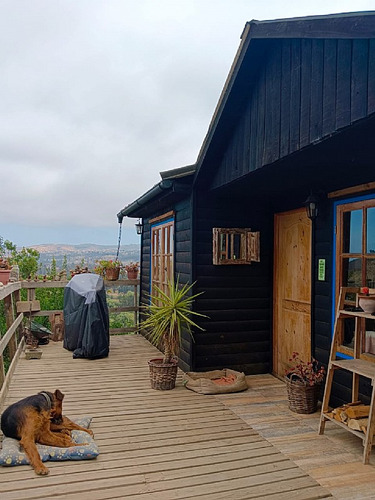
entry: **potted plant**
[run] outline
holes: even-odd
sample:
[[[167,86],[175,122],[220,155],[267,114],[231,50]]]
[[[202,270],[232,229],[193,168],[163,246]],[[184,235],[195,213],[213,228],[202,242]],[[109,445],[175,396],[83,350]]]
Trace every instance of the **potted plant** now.
[[[205,315],[191,310],[191,307],[196,297],[203,292],[191,296],[191,290],[194,284],[188,284],[180,285],[178,278],[176,282],[168,282],[168,288],[166,293],[156,286],[156,296],[150,296],[151,304],[145,307],[145,318],[140,324],[139,330],[143,329],[147,331],[149,340],[156,346],[163,349],[165,356],[161,359],[153,359],[149,361],[151,388],[159,390],[169,390],[174,388],[177,374],[177,365],[183,330],[185,330],[192,336],[191,327],[204,330],[191,319],[191,315],[206,317]]]
[[[139,267],[139,263],[137,262],[135,263],[131,262],[128,264],[124,265],[124,269],[126,270],[128,279],[137,279],[138,275]]]
[[[375,295],[374,293],[370,294],[370,289],[367,287],[362,287],[358,296],[359,302],[358,304],[361,309],[366,313],[371,314],[375,312]]]
[[[116,260],[98,260],[95,269],[94,267],[94,272],[101,275],[105,279],[111,281],[118,280],[120,272],[122,265],[120,261]]]
[[[9,282],[9,279],[11,271],[11,266],[8,259],[7,259],[0,257],[0,282],[5,285]]]
[[[293,364],[285,372],[285,378],[287,386],[289,409],[297,413],[305,414],[314,413],[317,409],[318,397],[320,386],[324,379],[325,373],[324,367],[319,367],[318,362],[314,359],[308,362],[301,360],[297,352],[293,352],[292,357],[288,360]]]

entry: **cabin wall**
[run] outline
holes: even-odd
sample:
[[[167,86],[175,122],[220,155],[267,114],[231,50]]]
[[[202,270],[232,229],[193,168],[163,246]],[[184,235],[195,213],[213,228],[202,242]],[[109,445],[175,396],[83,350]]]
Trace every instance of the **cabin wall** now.
[[[205,328],[204,332],[196,331],[194,337],[194,370],[199,371],[227,368],[243,371],[247,374],[266,373],[271,370],[271,340],[270,335],[272,318],[270,314],[272,298],[272,230],[273,221],[271,213],[245,210],[243,205],[236,204],[233,200],[223,200],[198,193],[196,197],[195,216],[194,277],[196,281],[195,292],[204,292],[196,299],[195,310],[209,317],[200,320],[199,324]],[[251,227],[253,231],[261,230],[261,262],[248,265],[213,265],[212,260],[212,227]]]
[[[250,80],[247,89],[243,80],[247,78],[246,73],[252,62],[247,55],[244,60],[242,69],[239,74],[237,86],[241,86],[241,91],[233,105],[242,110],[238,121],[233,126],[233,131],[227,143],[222,146],[220,158],[215,166],[211,184],[212,188],[220,187],[249,173],[299,150],[375,112],[375,40],[289,39],[269,41],[269,46],[254,82]],[[212,159],[208,154],[208,161]]]
[[[151,276],[151,220],[168,212],[173,210],[175,214],[174,239],[174,257],[175,267],[174,272],[175,278],[179,277],[180,283],[192,283],[192,263],[191,232],[192,228],[191,223],[192,219],[191,214],[191,199],[189,195],[188,197],[172,206],[172,205],[165,207],[158,212],[153,213],[151,217],[143,217],[143,228],[141,248],[141,273],[140,277],[141,281],[140,300],[140,305],[148,305],[149,299]],[[182,341],[182,346],[180,354],[180,367],[185,370],[191,369],[192,346],[191,347],[192,340],[188,334],[184,334]]]

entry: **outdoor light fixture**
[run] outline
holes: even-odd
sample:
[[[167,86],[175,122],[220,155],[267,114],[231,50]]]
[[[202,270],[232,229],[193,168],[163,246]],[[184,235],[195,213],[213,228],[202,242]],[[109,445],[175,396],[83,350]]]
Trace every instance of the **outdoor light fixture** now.
[[[143,230],[143,224],[139,218],[138,221],[135,225],[136,231],[138,235],[141,235]]]
[[[308,218],[313,221],[317,217],[318,213],[318,200],[316,196],[311,192],[307,199],[305,200],[304,204],[306,208]]]

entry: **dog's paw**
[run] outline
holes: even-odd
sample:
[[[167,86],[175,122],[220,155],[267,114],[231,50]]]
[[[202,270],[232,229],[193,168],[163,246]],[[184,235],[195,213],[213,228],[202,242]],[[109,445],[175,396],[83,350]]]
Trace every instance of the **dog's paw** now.
[[[49,469],[43,465],[42,466],[35,468],[35,473],[38,475],[48,475],[49,473]]]
[[[94,434],[92,430],[90,429],[86,429],[86,432],[90,434],[92,438],[93,437],[94,439]]]

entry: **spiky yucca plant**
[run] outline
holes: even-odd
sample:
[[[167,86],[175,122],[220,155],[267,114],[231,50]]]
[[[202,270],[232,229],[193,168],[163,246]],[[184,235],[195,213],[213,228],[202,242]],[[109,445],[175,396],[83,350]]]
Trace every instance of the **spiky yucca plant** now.
[[[150,295],[151,303],[144,308],[146,317],[140,324],[140,329],[146,329],[149,334],[149,339],[154,345],[158,346],[162,343],[164,350],[164,356],[163,363],[170,363],[173,356],[178,356],[180,348],[183,329],[186,329],[192,336],[191,327],[205,330],[195,323],[191,318],[192,315],[203,317],[207,317],[206,315],[190,310],[194,301],[202,292],[192,295],[188,295],[195,283],[180,285],[178,278],[175,282],[168,282],[167,294],[155,285],[156,295]]]

